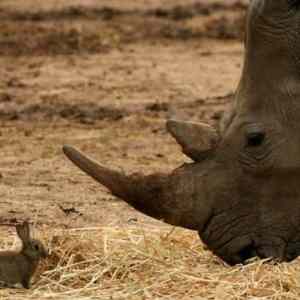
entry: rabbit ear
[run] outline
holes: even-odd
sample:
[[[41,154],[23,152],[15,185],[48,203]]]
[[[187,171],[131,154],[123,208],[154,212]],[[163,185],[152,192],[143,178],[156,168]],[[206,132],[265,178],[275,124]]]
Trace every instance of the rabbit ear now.
[[[23,224],[18,224],[16,227],[17,233],[19,237],[22,241],[23,243],[27,243],[30,239],[30,232],[29,223],[26,221],[24,221]]]

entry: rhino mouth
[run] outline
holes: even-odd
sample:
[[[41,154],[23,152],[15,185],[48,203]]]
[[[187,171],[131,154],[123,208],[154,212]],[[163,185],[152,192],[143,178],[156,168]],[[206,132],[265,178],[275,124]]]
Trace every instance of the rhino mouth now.
[[[300,254],[300,246],[299,235],[294,231],[287,224],[283,225],[278,222],[277,227],[267,221],[268,217],[266,215],[260,220],[256,213],[239,215],[236,210],[232,211],[226,211],[220,214],[213,214],[207,221],[202,231],[199,231],[199,235],[202,240],[214,254],[222,259],[229,265],[243,264],[247,264],[250,259],[257,257],[261,259],[272,259],[278,261],[292,261]],[[225,213],[227,217],[226,222],[224,222]]]
[[[257,246],[255,245],[254,241],[247,237],[243,237],[239,238],[236,238],[230,242],[229,242],[223,246],[218,248],[211,248],[212,252],[219,257],[224,260],[227,264],[231,265],[242,264],[246,264],[250,259],[258,256]],[[209,246],[209,242],[206,241],[206,242]]]
[[[244,243],[243,242],[238,244],[239,248],[235,245],[230,244],[230,251],[227,251],[227,248],[213,251],[216,255],[224,260],[227,264],[231,265],[242,264],[246,264],[253,258],[257,257],[261,259],[266,259],[268,258],[283,261],[288,260],[284,256],[278,257],[276,256],[266,247],[256,245],[254,241],[251,241]]]
[[[269,259],[273,260],[277,262],[291,262],[299,256],[300,250],[300,241],[285,241],[284,239],[272,237],[254,240],[256,239],[248,238],[237,238],[233,241],[229,243],[225,246],[221,248],[216,250],[212,250],[217,256],[223,259],[226,263],[230,265],[243,264],[247,264],[251,259],[256,257],[262,259]]]

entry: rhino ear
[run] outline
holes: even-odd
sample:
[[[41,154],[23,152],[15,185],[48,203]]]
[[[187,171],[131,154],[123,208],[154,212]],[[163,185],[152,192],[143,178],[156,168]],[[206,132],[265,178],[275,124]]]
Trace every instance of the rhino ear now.
[[[207,157],[211,151],[215,149],[219,140],[219,136],[216,130],[207,124],[190,122],[180,121],[171,119],[167,121],[166,125],[167,129],[171,135],[175,138],[177,142],[181,145],[183,153],[195,161],[200,161]]]

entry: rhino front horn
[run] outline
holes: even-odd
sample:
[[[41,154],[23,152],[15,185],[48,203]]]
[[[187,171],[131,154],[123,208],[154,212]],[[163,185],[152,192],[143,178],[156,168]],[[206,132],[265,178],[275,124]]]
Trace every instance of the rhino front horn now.
[[[115,171],[100,165],[74,148],[67,145],[63,147],[63,151],[68,158],[78,167],[110,190],[112,194],[120,198],[139,211],[147,215],[170,224],[194,230],[200,230],[206,222],[209,217],[210,211],[210,206],[208,202],[204,201],[202,203],[192,197],[196,186],[200,188],[199,178],[194,178],[192,171],[193,165],[185,165],[184,167],[177,169],[171,174],[163,174],[159,173],[147,176],[139,174],[126,175],[122,172]],[[185,199],[190,201],[183,201]]]

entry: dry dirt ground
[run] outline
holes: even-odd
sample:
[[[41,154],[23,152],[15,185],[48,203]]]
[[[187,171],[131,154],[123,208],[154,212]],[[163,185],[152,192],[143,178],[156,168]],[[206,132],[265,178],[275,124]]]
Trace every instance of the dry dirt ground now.
[[[241,1],[119,0],[81,0],[72,1],[2,0],[0,4],[0,147],[1,155],[0,174],[0,223],[11,224],[24,219],[30,219],[35,225],[35,231],[50,247],[56,234],[61,237],[67,231],[99,228],[92,239],[103,239],[103,228],[109,228],[108,238],[119,228],[139,228],[153,239],[173,229],[138,213],[119,200],[111,196],[105,189],[85,175],[64,158],[61,148],[63,144],[72,144],[83,150],[101,162],[114,168],[123,168],[129,172],[140,171],[150,173],[159,170],[169,171],[188,160],[180,151],[174,140],[167,133],[164,126],[166,117],[175,117],[212,123],[217,122],[232,96],[240,75],[243,49],[242,45],[245,4]],[[176,293],[176,287],[169,286],[159,292],[150,287],[127,290],[121,278],[109,278],[116,289],[108,293],[108,287],[84,294],[84,284],[75,285],[53,284],[59,276],[52,278],[50,283],[45,277],[40,282],[36,277],[34,288],[39,292],[3,291],[3,299],[42,299],[46,298],[77,299],[174,299],[178,296],[188,299],[218,299],[224,297],[235,299],[255,299],[250,297],[273,297],[279,290],[261,291],[258,283],[252,293],[222,294],[223,287],[189,275],[197,288],[192,292]],[[185,231],[178,234],[177,241],[184,241],[186,249],[196,244],[201,248],[197,254],[197,261],[207,265],[214,261],[216,274],[234,272],[204,250],[199,240],[191,233]],[[14,229],[3,226],[1,230],[2,236],[10,240],[4,243],[8,247],[13,239]],[[44,270],[50,274],[56,260],[52,257],[51,263],[45,263]],[[100,283],[96,281],[91,283],[96,290]],[[270,272],[281,271],[268,266]],[[209,289],[203,293],[203,286]]]
[[[130,171],[143,170],[149,173],[159,169],[167,171],[181,164],[185,159],[174,141],[166,133],[164,122],[167,117],[178,117],[213,122],[219,118],[237,84],[241,66],[242,46],[238,39],[241,35],[244,6],[240,4],[213,4],[201,1],[190,1],[182,7],[172,1],[115,1],[105,1],[100,5],[95,1],[21,1],[1,1],[0,12],[1,19],[0,38],[0,105],[1,189],[0,216],[2,220],[30,218],[41,224],[62,227],[94,225],[119,225],[138,215],[112,196],[107,191],[84,175],[63,157],[61,147],[64,143],[72,144],[89,153],[103,163],[116,168],[120,167]],[[69,214],[65,210],[71,209]]]

